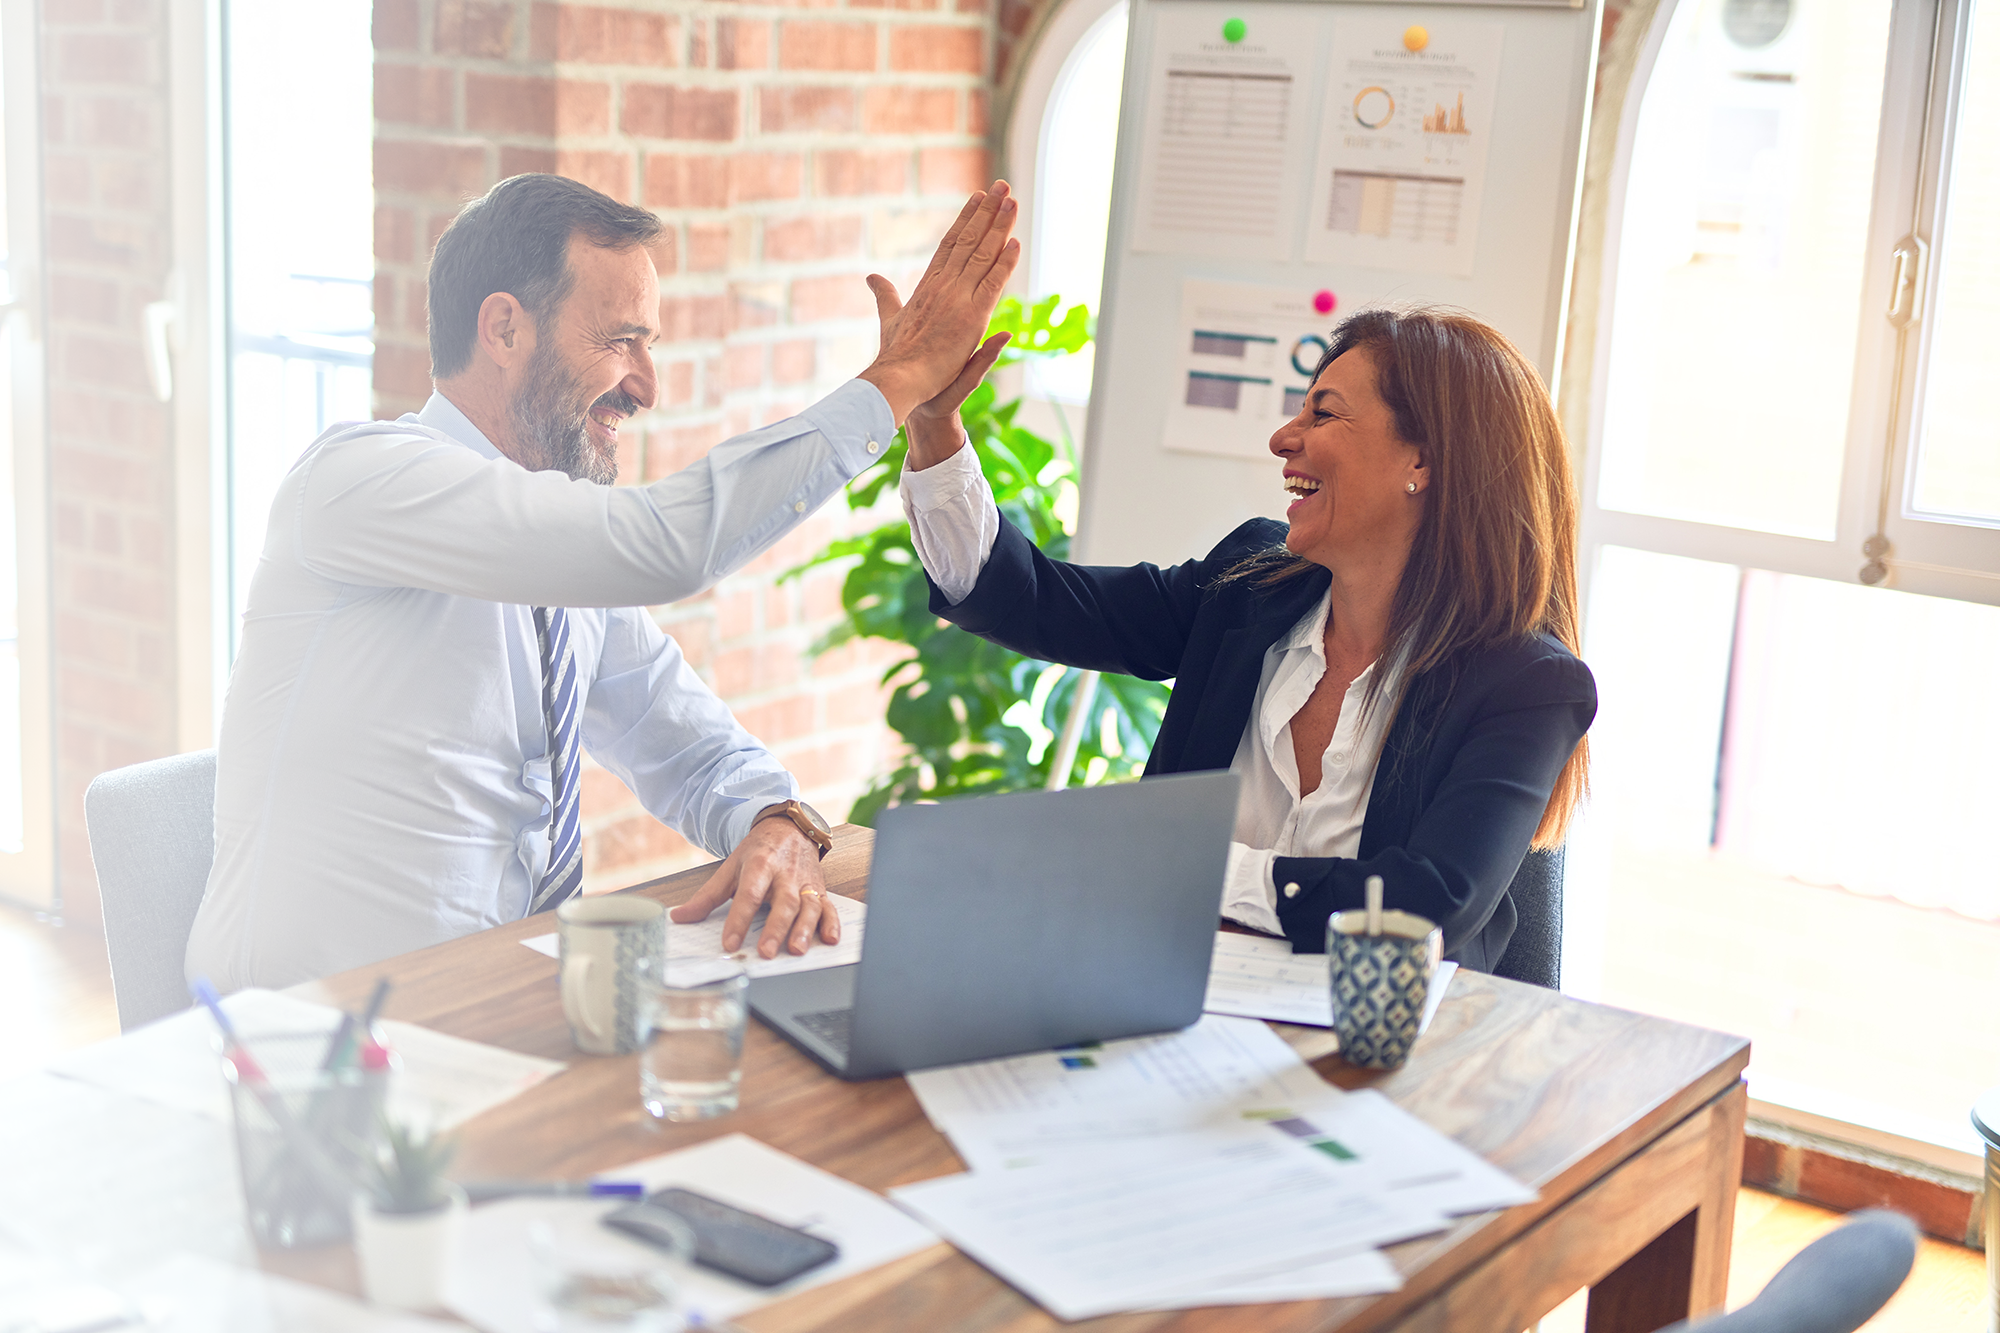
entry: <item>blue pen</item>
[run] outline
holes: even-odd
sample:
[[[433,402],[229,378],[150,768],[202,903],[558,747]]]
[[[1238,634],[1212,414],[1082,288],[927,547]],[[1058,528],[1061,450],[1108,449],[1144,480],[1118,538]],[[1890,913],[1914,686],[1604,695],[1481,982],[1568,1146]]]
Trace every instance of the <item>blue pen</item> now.
[[[641,1198],[645,1192],[643,1184],[636,1181],[611,1180],[571,1181],[511,1181],[466,1182],[462,1186],[470,1202],[479,1203],[501,1198],[520,1196],[605,1198],[612,1197]]]

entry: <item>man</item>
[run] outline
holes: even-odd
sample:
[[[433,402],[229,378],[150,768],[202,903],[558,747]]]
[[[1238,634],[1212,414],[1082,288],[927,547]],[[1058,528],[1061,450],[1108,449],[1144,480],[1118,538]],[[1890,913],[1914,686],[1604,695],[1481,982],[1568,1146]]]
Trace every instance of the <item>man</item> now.
[[[1002,339],[979,340],[1019,252],[1005,184],[969,200],[905,306],[887,279],[870,276],[882,325],[881,351],[866,371],[797,417],[722,443],[697,465],[649,486],[613,489],[619,424],[655,403],[658,279],[647,248],[662,230],[656,218],[559,176],[515,176],[467,206],[436,244],[428,288],[434,396],[413,416],[333,428],[300,457],[277,492],[225,704],[218,753],[215,865],[189,941],[186,968],[224,988],[288,985],[550,909],[576,892],[581,880],[580,746],[628,784],[653,814],[726,861],[676,920],[698,920],[729,899],[724,947],[739,948],[759,907],[771,909],[757,947],[766,956],[839,938],[838,916],[823,904],[823,821],[798,804],[796,783],[707,690],[641,608],[690,596],[757,556],[879,457],[912,407],[990,367]]]

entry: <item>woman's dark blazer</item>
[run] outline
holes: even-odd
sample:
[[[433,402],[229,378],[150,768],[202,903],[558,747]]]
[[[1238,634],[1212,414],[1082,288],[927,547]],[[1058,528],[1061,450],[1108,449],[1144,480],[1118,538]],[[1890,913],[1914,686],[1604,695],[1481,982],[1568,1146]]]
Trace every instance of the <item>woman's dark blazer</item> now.
[[[1275,883],[1301,885],[1296,897],[1276,896],[1277,915],[1297,952],[1323,952],[1327,915],[1363,905],[1366,877],[1381,874],[1389,903],[1442,925],[1447,958],[1489,972],[1505,951],[1518,917],[1506,891],[1536,830],[1557,777],[1594,716],[1597,695],[1589,669],[1553,639],[1538,635],[1468,654],[1412,681],[1387,733],[1355,858],[1278,857]],[[1231,767],[1253,705],[1265,655],[1325,594],[1331,577],[1320,569],[1270,588],[1216,579],[1247,555],[1282,544],[1287,525],[1261,518],[1237,528],[1205,558],[1175,566],[1089,567],[1050,560],[1003,518],[995,545],[971,595],[952,606],[932,584],[931,610],[967,630],[1033,658],[1149,679],[1177,679],[1146,770],[1147,776]]]

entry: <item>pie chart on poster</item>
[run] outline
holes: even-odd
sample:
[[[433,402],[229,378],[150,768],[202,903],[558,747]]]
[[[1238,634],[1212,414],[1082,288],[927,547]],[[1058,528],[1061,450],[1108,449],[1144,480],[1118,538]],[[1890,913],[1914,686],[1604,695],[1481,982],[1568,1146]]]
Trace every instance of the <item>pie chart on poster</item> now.
[[[1353,106],[1356,119],[1363,127],[1370,129],[1380,129],[1388,123],[1394,112],[1394,100],[1390,93],[1380,86],[1372,86],[1363,89],[1355,96]]]

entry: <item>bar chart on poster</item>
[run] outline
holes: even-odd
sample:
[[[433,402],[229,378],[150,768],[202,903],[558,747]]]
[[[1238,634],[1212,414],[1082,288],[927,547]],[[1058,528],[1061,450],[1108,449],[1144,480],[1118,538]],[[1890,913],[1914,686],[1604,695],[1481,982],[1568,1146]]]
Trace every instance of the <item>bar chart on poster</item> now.
[[[1171,562],[1199,555],[1248,516],[1282,514],[1285,501],[1268,439],[1302,404],[1332,328],[1346,315],[1374,305],[1442,304],[1469,311],[1502,329],[1550,378],[1558,355],[1601,1],[1471,0],[1467,3],[1397,5],[1328,0],[1133,0],[1076,554],[1090,563]]]

